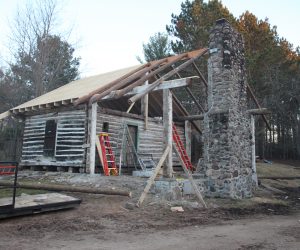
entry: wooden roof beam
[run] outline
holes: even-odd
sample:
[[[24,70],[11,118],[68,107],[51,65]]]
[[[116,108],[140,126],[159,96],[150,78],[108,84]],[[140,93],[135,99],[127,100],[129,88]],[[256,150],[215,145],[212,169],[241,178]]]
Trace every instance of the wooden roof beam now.
[[[254,101],[258,109],[262,109],[252,90],[252,89],[248,83],[247,85],[247,89],[250,95]],[[266,114],[262,114],[262,117],[267,126],[267,127],[269,130],[270,131],[272,130],[270,125],[265,115]]]
[[[167,63],[153,71],[152,71],[147,74],[146,74],[141,78],[135,82],[124,88],[120,90],[116,91],[116,97],[120,97],[124,95],[130,91],[134,88],[143,84],[147,81],[152,77],[153,77],[157,74],[166,69],[175,63],[187,57],[188,55],[189,54],[185,53],[175,57],[171,60],[167,58],[166,58],[167,60],[166,61]],[[148,86],[150,86],[149,84]]]
[[[196,80],[200,78],[196,76],[191,76],[193,77],[190,77],[179,79],[172,80],[163,82],[163,83],[152,90],[152,91],[156,91],[166,89],[172,89],[174,88],[185,87],[190,85]],[[138,86],[134,88],[129,92],[124,95],[125,96],[135,95],[141,93],[146,90],[148,85],[141,85],[143,86]],[[104,100],[115,99],[115,93],[118,91],[112,91],[111,93],[101,99]]]
[[[206,80],[201,72],[195,63],[196,62],[193,62],[193,66],[197,72],[199,76],[203,82],[206,87],[208,87],[208,84]]]
[[[161,77],[153,83],[147,86],[147,89],[141,93],[136,95],[132,97],[128,100],[130,104],[140,99],[145,95],[151,91],[156,87],[161,84],[161,83],[188,66],[208,51],[208,49],[203,49],[199,51],[197,51],[199,52],[187,61],[181,64],[181,65],[174,69],[170,71],[166,74]],[[169,65],[167,66],[169,66],[173,64],[173,63]],[[154,76],[156,74],[155,72]]]
[[[176,120],[181,121],[188,121],[203,120],[204,118],[204,114],[199,114],[201,115],[191,115],[187,116],[177,117]]]
[[[104,91],[100,93],[97,93],[92,96],[91,97],[89,103],[91,104],[98,101],[113,91],[125,87],[126,85],[144,75],[146,75],[146,73],[157,67],[164,62],[167,61],[167,58],[166,58],[159,60],[149,64],[151,65],[147,67],[136,73],[131,75],[127,78],[123,80],[116,83],[109,88]]]
[[[143,65],[142,65],[136,69],[133,70],[119,78],[115,80],[104,86],[102,86],[96,89],[87,95],[84,96],[79,98],[74,102],[75,106],[88,101],[92,96],[100,92],[102,92],[110,88],[116,84],[127,79],[129,77],[149,66],[152,64],[148,63]]]

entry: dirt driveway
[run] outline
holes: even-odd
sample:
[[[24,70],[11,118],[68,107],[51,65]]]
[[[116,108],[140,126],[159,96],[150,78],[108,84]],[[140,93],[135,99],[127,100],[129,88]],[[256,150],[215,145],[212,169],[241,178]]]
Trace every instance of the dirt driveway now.
[[[56,183],[63,183],[67,185],[100,186],[119,188],[132,191],[134,197],[96,195],[75,193],[69,194],[82,199],[82,203],[78,208],[63,211],[24,217],[13,218],[0,221],[0,249],[91,249],[115,249],[119,250],[128,249],[217,249],[300,249],[300,190],[299,179],[286,183],[287,180],[267,182],[265,183],[280,188],[281,192],[276,192],[260,187],[256,190],[253,198],[239,201],[226,199],[205,199],[210,209],[206,210],[195,205],[194,200],[175,201],[184,208],[184,212],[172,212],[170,208],[176,204],[169,201],[164,201],[157,199],[155,194],[149,194],[143,207],[139,208],[129,205],[136,202],[145,184],[144,180],[124,176],[119,178],[97,177],[90,178],[86,176],[55,173],[43,173],[25,172],[19,177],[30,181]]]
[[[53,236],[41,240],[37,245],[29,244],[22,244],[22,249],[34,249],[35,246],[38,249],[130,249],[171,249],[228,249],[293,249],[298,250],[300,247],[300,215],[296,216],[274,216],[267,218],[237,220],[218,225],[194,226],[184,227],[179,229],[158,231],[149,233],[139,233],[130,231],[126,233],[101,233],[83,234],[77,233],[71,236],[57,238]]]
[[[126,203],[129,198],[116,196],[86,195],[81,195],[83,202],[79,208],[58,212],[4,220],[0,224],[0,249],[114,249],[239,249],[300,249],[300,215],[296,210],[288,211],[286,207],[274,206],[262,206],[250,209],[214,208],[207,210],[184,207],[185,212],[171,212],[169,206],[158,204],[149,204],[142,208],[126,209]],[[290,215],[277,215],[286,213]]]

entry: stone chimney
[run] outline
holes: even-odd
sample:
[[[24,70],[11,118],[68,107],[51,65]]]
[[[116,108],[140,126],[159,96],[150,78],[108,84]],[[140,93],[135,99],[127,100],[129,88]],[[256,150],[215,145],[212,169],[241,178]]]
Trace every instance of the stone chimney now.
[[[252,196],[251,144],[250,115],[246,113],[247,105],[245,64],[244,53],[244,43],[241,35],[232,28],[226,19],[221,19],[216,22],[215,28],[211,31],[209,43],[210,55],[208,62],[208,111],[205,115],[204,120],[204,168],[207,181],[207,195],[214,197],[229,197],[237,199]]]

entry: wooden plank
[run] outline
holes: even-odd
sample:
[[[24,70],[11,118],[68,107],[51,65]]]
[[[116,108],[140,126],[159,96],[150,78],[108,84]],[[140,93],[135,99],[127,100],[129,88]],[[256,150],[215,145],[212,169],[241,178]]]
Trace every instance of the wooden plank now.
[[[254,117],[255,116],[251,115],[251,147],[251,151],[252,169],[252,179],[256,185],[257,187],[258,185],[257,173],[256,166],[256,161],[255,144],[255,122]]]
[[[196,76],[191,76],[193,77],[190,77],[178,79],[173,80],[165,81],[160,85],[153,89],[152,91],[157,91],[165,89],[171,89],[175,88],[184,87],[188,86],[192,84],[193,80],[198,79],[200,78]],[[129,92],[123,95],[126,96],[130,96],[135,95],[141,93],[147,89],[147,85],[138,86],[134,88]],[[112,91],[112,92],[102,98],[102,100],[107,100],[117,98],[116,95],[117,91]]]
[[[81,203],[80,199],[58,193],[46,193],[48,194],[29,195],[17,197],[16,198],[15,208],[10,211],[1,211],[0,218],[8,218],[17,216],[21,216],[39,213],[64,209],[77,207]],[[0,198],[0,206],[4,204],[8,204],[11,202],[6,198]]]
[[[141,115],[128,113],[116,110],[114,110],[106,108],[100,108],[99,110],[102,114],[106,114],[111,115],[118,116],[126,118],[132,118],[136,121],[137,120],[144,120],[144,117]],[[148,120],[152,122],[160,123],[161,121],[160,119],[156,118],[149,117]],[[119,120],[120,118],[118,117],[117,119]]]
[[[97,112],[97,103],[94,103],[91,105],[89,117],[90,122],[89,127],[90,128],[89,130],[90,146],[91,144],[89,155],[89,171],[91,175],[94,175],[95,173],[95,155],[96,137],[96,130]]]
[[[57,156],[56,159],[55,166],[70,167],[83,167],[85,166],[82,160],[78,160],[78,156],[67,156],[61,155],[63,156]],[[22,161],[20,164],[20,165],[25,166],[53,166],[53,162],[45,160],[46,159],[39,159],[39,161],[34,160],[29,157],[24,157],[26,156],[22,157]]]
[[[32,144],[43,143],[44,141],[44,139],[40,139],[42,140],[28,141],[26,141],[22,144]]]
[[[176,120],[181,121],[188,121],[203,120],[204,118],[204,114],[199,114],[201,115],[191,115],[187,116],[177,117]]]
[[[161,168],[161,167],[170,151],[170,147],[168,145],[165,149],[163,154],[155,168],[154,168],[152,176],[148,179],[146,186],[141,195],[136,205],[138,207],[140,207],[142,204],[154,181]]]
[[[204,207],[205,208],[207,208],[207,206],[196,184],[193,179],[192,175],[188,169],[186,168],[184,163],[181,157],[180,158],[180,153],[179,153],[177,148],[174,142],[173,141],[174,148],[177,155],[179,159],[183,169],[189,180],[192,186],[199,201]]]
[[[63,136],[68,135],[80,135],[84,136],[85,132],[83,131],[76,131],[78,132],[72,131],[67,132],[65,131],[63,132],[57,131],[57,135],[65,135]]]
[[[165,147],[170,147],[170,151],[168,155],[167,156],[163,170],[164,177],[168,178],[172,178],[173,174],[173,169],[172,165],[173,161],[172,158],[172,124],[173,120],[172,118],[173,114],[172,107],[172,95],[169,89],[164,89],[163,92],[163,112],[164,136],[164,141]]]
[[[144,129],[147,130],[148,128],[148,120],[149,104],[149,96],[148,94],[144,96],[141,102],[141,112],[144,117]],[[145,87],[146,85],[146,88],[149,83],[148,79],[144,84],[143,86]]]

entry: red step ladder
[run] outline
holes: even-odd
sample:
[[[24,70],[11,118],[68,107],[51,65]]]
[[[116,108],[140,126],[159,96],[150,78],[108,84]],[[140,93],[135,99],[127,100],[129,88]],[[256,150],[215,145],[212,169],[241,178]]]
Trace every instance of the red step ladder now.
[[[102,158],[103,163],[102,163],[105,176],[114,175],[118,175],[118,170],[115,162],[115,158],[112,149],[111,144],[109,138],[109,134],[107,133],[100,133],[99,135],[99,139],[101,148]]]
[[[11,175],[15,173],[16,167],[17,166],[9,165],[0,165],[0,175]]]
[[[179,153],[182,160],[183,161],[186,168],[191,171],[194,171],[194,168],[187,153],[183,143],[178,133],[175,125],[173,123],[172,127],[172,131],[173,139],[174,143],[175,141],[176,147]]]

